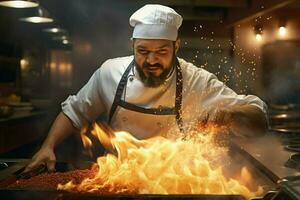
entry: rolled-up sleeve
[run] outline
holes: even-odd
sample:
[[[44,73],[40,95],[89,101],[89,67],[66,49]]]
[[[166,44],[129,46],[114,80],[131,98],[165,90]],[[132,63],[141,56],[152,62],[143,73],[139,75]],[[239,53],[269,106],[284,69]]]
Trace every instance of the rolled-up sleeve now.
[[[251,95],[240,95],[236,94],[233,90],[226,86],[223,82],[219,81],[215,75],[211,74],[207,77],[207,82],[206,80],[207,85],[206,90],[204,93],[205,99],[203,103],[203,107],[206,108],[213,106],[224,107],[230,108],[231,106],[240,105],[252,105],[257,107],[264,112],[267,117],[267,107],[265,103],[259,98],[257,96]]]
[[[103,103],[101,96],[100,78],[101,68],[99,68],[92,76],[84,87],[80,89],[80,91],[75,95],[70,95],[65,101],[61,103],[62,111],[72,122],[76,128],[80,129],[86,126],[94,121],[100,114],[104,112],[104,108]]]

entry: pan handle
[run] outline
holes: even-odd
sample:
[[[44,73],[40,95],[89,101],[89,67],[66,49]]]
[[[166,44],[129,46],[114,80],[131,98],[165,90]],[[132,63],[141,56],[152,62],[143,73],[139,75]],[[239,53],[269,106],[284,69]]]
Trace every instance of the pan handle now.
[[[22,172],[24,171],[26,167],[21,168],[21,169],[16,172],[17,179],[28,179],[39,174],[43,173],[47,171],[47,167],[44,165],[39,165],[39,166],[29,171],[26,172]]]

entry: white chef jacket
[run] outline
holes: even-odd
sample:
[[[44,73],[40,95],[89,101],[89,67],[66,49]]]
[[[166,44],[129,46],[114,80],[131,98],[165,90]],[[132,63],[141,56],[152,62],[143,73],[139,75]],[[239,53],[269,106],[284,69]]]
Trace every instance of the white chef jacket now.
[[[266,106],[264,102],[257,97],[252,95],[239,95],[229,88],[222,82],[217,79],[215,75],[182,59],[178,58],[180,66],[182,70],[183,81],[182,98],[182,115],[183,125],[187,126],[194,123],[202,117],[202,113],[215,107],[228,109],[235,105],[244,105],[246,104],[256,106],[266,113]],[[124,72],[134,58],[133,56],[127,56],[118,58],[110,59],[103,63],[101,67],[97,69],[88,82],[76,95],[69,96],[62,104],[62,112],[69,117],[75,127],[81,129],[94,121],[100,114],[104,113],[109,114],[113,102],[118,84]],[[160,86],[155,88],[145,87],[135,68],[132,68],[127,79],[127,84],[123,91],[122,100],[135,105],[146,108],[175,107],[176,85],[176,74],[174,69],[172,73],[167,79],[165,83]],[[178,127],[176,123],[175,115],[160,115],[146,114],[133,111],[118,107],[112,118],[111,127],[116,130],[128,131],[137,138],[142,139],[148,138],[157,135],[163,135],[170,130],[175,131],[174,127]]]

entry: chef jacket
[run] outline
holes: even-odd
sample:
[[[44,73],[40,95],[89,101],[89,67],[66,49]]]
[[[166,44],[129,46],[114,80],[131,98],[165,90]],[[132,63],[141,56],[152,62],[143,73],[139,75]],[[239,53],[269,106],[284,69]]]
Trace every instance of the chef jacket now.
[[[266,105],[262,100],[253,95],[239,95],[216,78],[213,74],[186,61],[184,59],[178,58],[182,74],[182,95],[181,114],[183,127],[188,127],[202,118],[205,112],[214,108],[224,108],[229,109],[236,105],[252,105],[258,107],[266,114]],[[97,119],[100,114],[109,113],[113,103],[118,85],[122,76],[134,58],[133,56],[126,56],[107,60],[97,69],[84,87],[75,95],[69,96],[62,104],[62,111],[72,122],[75,127],[79,129],[85,127]],[[134,66],[130,71],[127,77],[127,81],[122,94],[122,100],[131,104],[146,108],[167,108],[174,107],[176,92],[176,74],[174,69],[163,84],[155,88],[145,86],[142,81],[137,71]],[[137,138],[143,139],[158,135],[164,135],[168,132],[172,131],[176,132],[178,129],[174,115],[155,115],[142,113],[118,107],[113,116],[110,124],[113,129],[118,130],[127,131]]]

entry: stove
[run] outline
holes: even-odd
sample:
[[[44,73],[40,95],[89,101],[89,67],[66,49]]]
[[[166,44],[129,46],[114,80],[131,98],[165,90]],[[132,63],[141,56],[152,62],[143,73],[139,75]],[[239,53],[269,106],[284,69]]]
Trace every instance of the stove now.
[[[90,200],[99,199],[127,200],[141,199],[146,200],[174,200],[178,199],[183,200],[183,199],[198,200],[244,200],[244,197],[240,195],[213,195],[215,194],[207,195],[203,194],[183,195],[164,195],[152,194],[147,195],[143,194],[133,195],[104,195],[106,194],[100,196],[95,194],[84,194],[68,192],[64,191],[52,190],[37,190],[25,188],[0,188],[0,197],[7,199],[42,199],[46,200],[59,199],[69,200],[78,199],[86,199]],[[27,164],[29,160],[21,159],[20,160],[16,159],[0,159],[2,171],[0,167],[0,180],[9,174],[15,171],[14,175]],[[83,169],[91,167],[91,162],[84,163],[84,162],[75,163],[60,162],[56,162],[56,170],[60,172],[65,172],[76,169]]]
[[[293,153],[287,161],[286,161],[284,166],[290,168],[300,170],[300,154],[298,153],[294,154]]]
[[[264,137],[244,140],[236,140],[234,143],[235,148],[239,150],[248,160],[261,169],[267,177],[275,183],[277,183],[277,187],[272,191],[266,194],[265,197],[259,198],[255,198],[266,200],[270,199],[275,200],[296,200],[300,200],[300,134],[296,133],[283,133],[273,132],[269,131]]]
[[[293,200],[300,199],[300,135],[296,134],[280,134],[273,132],[269,132],[264,137],[258,138],[234,140],[230,149],[241,163],[246,163],[246,166],[251,168],[252,173],[261,179],[264,184],[268,186],[267,189],[268,192],[263,196],[253,198],[253,200]],[[145,195],[127,196],[121,195],[99,196],[76,194],[72,194],[61,191],[35,191],[23,189],[16,189],[0,188],[0,196],[9,198],[10,199],[25,199],[22,197],[27,197],[30,199],[112,199],[187,199],[212,200],[224,199],[240,200],[245,199],[239,195],[155,195]],[[13,159],[7,160],[0,160],[0,180],[4,178],[10,171],[17,171],[26,164],[28,160]],[[60,171],[66,171],[74,169],[82,168],[69,163],[58,162],[56,168]],[[91,165],[89,163],[85,164],[80,162],[83,166]]]

